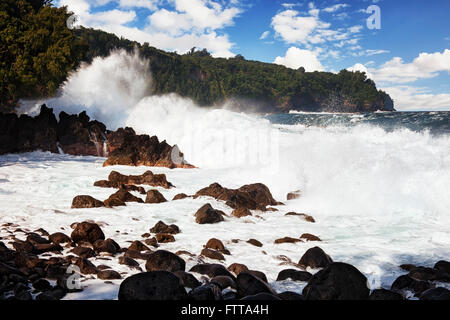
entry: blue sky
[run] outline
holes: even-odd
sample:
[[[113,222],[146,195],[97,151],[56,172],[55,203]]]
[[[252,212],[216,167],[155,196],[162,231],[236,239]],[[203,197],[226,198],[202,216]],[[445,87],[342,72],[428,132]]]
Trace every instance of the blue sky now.
[[[193,47],[206,48],[215,56],[228,57],[241,54],[247,59],[281,64],[295,69],[302,66],[308,71],[324,71],[337,72],[342,69],[365,71],[376,82],[378,87],[387,91],[393,97],[398,110],[450,110],[450,22],[448,16],[450,9],[450,0],[314,0],[300,1],[276,0],[53,0],[56,5],[66,5],[79,17],[79,24],[100,29],[166,50],[183,53]]]

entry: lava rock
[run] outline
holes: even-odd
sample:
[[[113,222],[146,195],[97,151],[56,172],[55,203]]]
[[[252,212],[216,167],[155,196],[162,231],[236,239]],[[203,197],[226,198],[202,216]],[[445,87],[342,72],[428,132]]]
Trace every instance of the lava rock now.
[[[147,261],[145,266],[147,271],[156,271],[160,270],[173,272],[180,271],[185,271],[185,261],[176,255],[168,251],[162,250],[158,250],[158,251],[151,253]]]
[[[72,240],[75,242],[86,241],[92,244],[96,242],[98,240],[104,240],[105,236],[98,224],[87,222],[82,222],[77,224],[71,235]]]
[[[304,268],[308,267],[315,268],[322,268],[327,266],[333,262],[332,260],[321,248],[317,247],[313,247],[313,248],[307,250],[303,256],[301,258],[298,264]]]
[[[92,197],[93,196],[83,195],[79,195],[74,198],[72,202],[72,208],[94,208],[103,207],[105,206],[103,202]]]
[[[220,211],[215,209],[209,204],[206,204],[200,208],[196,213],[195,215],[196,221],[198,224],[211,224],[220,222],[224,220],[223,216],[223,212]]]
[[[308,273],[310,272],[301,271],[293,269],[285,269],[287,270],[283,270],[278,274],[276,282],[277,281],[281,281],[289,279],[296,281],[306,282],[308,281],[312,278],[312,274]]]

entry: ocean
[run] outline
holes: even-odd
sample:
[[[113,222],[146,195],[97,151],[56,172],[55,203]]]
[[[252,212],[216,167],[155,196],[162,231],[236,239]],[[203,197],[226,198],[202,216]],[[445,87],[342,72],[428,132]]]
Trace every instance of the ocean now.
[[[319,246],[336,261],[349,262],[366,275],[371,289],[388,288],[398,276],[405,273],[398,266],[408,263],[432,267],[439,260],[448,259],[450,252],[450,112],[411,112],[348,114],[293,113],[278,115],[261,115],[238,113],[226,108],[200,108],[190,100],[175,95],[147,96],[144,89],[152,79],[140,79],[150,74],[141,70],[147,65],[133,60],[138,58],[119,53],[103,59],[98,59],[71,76],[58,97],[44,102],[58,111],[79,112],[85,109],[91,117],[103,122],[111,129],[131,125],[138,133],[155,135],[171,144],[177,144],[185,157],[196,169],[177,169],[134,167],[102,167],[103,158],[73,156],[38,152],[0,156],[0,224],[11,222],[25,229],[34,230],[43,226],[48,232],[71,232],[70,224],[89,219],[100,223],[106,235],[125,247],[133,240],[137,240],[160,220],[178,225],[182,232],[175,236],[176,242],[164,244],[160,247],[170,251],[187,250],[197,256],[185,256],[187,269],[200,262],[218,262],[198,256],[206,242],[213,237],[222,240],[231,253],[222,263],[226,266],[236,262],[245,264],[251,269],[265,272],[271,285],[279,292],[287,290],[300,292],[307,283],[288,281],[276,282],[278,272],[292,267],[309,248]],[[127,174],[141,174],[147,170],[164,174],[177,188],[159,191],[168,199],[179,193],[192,194],[214,182],[229,188],[236,188],[246,184],[260,182],[268,186],[276,200],[284,202],[276,212],[254,212],[254,216],[238,219],[230,216],[217,225],[197,225],[193,215],[206,202],[230,215],[233,210],[221,202],[209,198],[187,199],[154,205],[130,204],[119,208],[70,209],[71,201],[75,195],[88,194],[104,201],[114,190],[93,187],[94,181],[106,179],[112,169]],[[87,279],[84,292],[68,294],[67,299],[116,298],[120,280],[108,285],[97,279]],[[304,233],[310,233],[320,237],[322,241],[291,244],[274,244],[276,238],[297,237]],[[138,272],[114,261],[92,261],[96,264],[106,263],[115,269],[128,275]],[[317,223],[311,223],[285,213],[293,211],[312,215]],[[286,201],[287,192],[302,190],[300,199]],[[252,237],[263,243],[261,249],[245,242]],[[6,230],[0,231],[0,236],[7,236]],[[110,88],[97,88],[106,83]]]

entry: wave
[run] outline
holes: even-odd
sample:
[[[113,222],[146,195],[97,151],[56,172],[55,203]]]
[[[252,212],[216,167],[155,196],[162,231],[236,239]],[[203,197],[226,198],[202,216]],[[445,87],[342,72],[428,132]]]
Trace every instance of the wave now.
[[[106,58],[97,58],[89,65],[83,65],[77,72],[73,73],[62,88],[60,96],[45,102],[53,108],[73,113],[85,110],[92,117],[103,122],[112,129],[122,126],[132,126],[137,132],[154,135],[180,147],[188,161],[206,171],[220,168],[221,172],[214,171],[211,181],[225,181],[232,187],[253,182],[262,182],[267,184],[278,198],[284,198],[287,192],[299,189],[303,190],[303,196],[297,203],[299,207],[318,216],[351,215],[360,217],[375,216],[385,219],[415,217],[407,223],[424,219],[440,219],[449,223],[450,157],[450,135],[435,136],[426,131],[418,132],[404,128],[396,128],[391,131],[366,123],[350,126],[336,124],[324,126],[306,126],[295,122],[290,124],[274,123],[263,117],[230,111],[226,108],[204,108],[196,106],[193,101],[173,94],[160,96],[149,95],[152,80],[148,62],[137,55],[130,55],[122,51],[116,51]]]

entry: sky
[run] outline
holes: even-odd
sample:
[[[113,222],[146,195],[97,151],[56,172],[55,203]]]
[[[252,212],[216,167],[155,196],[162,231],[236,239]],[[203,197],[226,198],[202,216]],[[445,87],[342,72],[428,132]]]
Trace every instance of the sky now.
[[[450,0],[322,0],[293,1],[285,0],[53,0],[56,6],[65,6],[76,15],[78,25],[96,28],[142,43],[147,42],[152,46],[169,51],[184,53],[194,47],[201,49],[205,48],[216,57],[232,57],[240,53],[247,59],[279,64],[295,69],[302,66],[308,71],[319,71],[338,72],[343,69],[363,71],[376,82],[378,88],[384,90],[392,96],[397,110],[450,110],[450,20],[448,16],[450,9]]]

